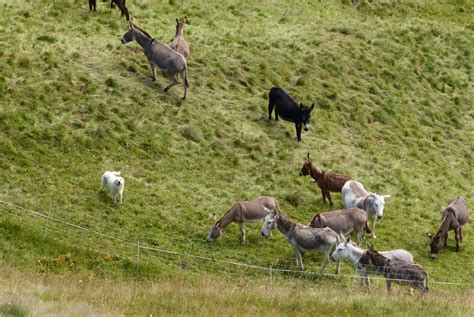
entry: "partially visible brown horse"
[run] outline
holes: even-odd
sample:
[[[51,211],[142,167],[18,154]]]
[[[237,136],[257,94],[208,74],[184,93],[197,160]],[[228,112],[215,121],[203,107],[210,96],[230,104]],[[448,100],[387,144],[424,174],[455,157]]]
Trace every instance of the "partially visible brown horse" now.
[[[171,44],[170,45],[171,48],[177,52],[180,53],[187,59],[189,55],[189,47],[184,37],[184,25],[188,22],[187,17],[186,15],[184,18],[180,20],[176,19],[176,29],[175,38]]]
[[[448,230],[455,230],[456,248],[456,252],[460,252],[460,245],[463,239],[462,233],[462,229],[463,225],[469,221],[469,210],[467,204],[461,197],[457,197],[451,200],[446,208],[443,212],[442,218],[442,222],[435,236],[433,238],[430,234],[431,241],[430,245],[431,251],[431,257],[436,258],[440,250],[443,246],[443,242],[444,240],[444,246],[447,246]]]
[[[111,0],[111,8],[113,8],[113,3],[114,3],[120,8],[121,12],[121,16],[125,16],[126,20],[129,21],[129,15],[127,7],[125,5],[125,1],[127,0]],[[89,0],[89,10],[93,10],[96,11],[96,0]]]
[[[388,294],[391,294],[391,286],[392,282],[402,285],[407,285],[417,289],[424,293],[428,291],[428,276],[426,271],[420,265],[407,263],[391,260],[387,258],[369,246],[369,247],[363,254],[359,261],[359,265],[363,267],[370,268],[369,272],[380,274],[383,274],[386,280]]]

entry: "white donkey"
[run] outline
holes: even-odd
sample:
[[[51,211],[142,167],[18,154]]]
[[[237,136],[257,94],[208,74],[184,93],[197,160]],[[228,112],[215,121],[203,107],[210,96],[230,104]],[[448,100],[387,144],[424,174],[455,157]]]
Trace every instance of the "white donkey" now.
[[[339,238],[341,242],[338,245],[332,255],[332,260],[339,262],[348,257],[353,264],[360,275],[360,285],[363,287],[364,281],[368,288],[370,288],[370,282],[368,276],[369,272],[382,274],[384,272],[379,272],[369,267],[360,265],[359,261],[365,251],[352,243],[348,240],[345,239],[344,235],[340,233]],[[414,263],[414,259],[412,254],[406,250],[400,249],[385,251],[378,252],[390,260],[394,260],[405,263],[412,264]]]
[[[380,195],[376,193],[369,193],[363,186],[360,182],[353,180],[348,180],[344,185],[342,189],[342,197],[344,202],[345,208],[351,208],[356,207],[362,209],[366,211],[371,225],[372,237],[376,239],[375,232],[375,224],[376,218],[381,219],[383,215],[383,211],[385,202],[387,200],[392,196],[388,195]]]
[[[339,241],[338,233],[328,227],[324,228],[313,228],[296,223],[286,217],[280,212],[271,211],[267,209],[270,213],[265,217],[265,221],[261,231],[262,235],[267,238],[271,235],[271,231],[277,228],[282,233],[293,248],[296,264],[304,270],[302,255],[306,252],[313,252],[320,250],[323,254],[323,264],[318,273],[322,273],[328,262],[329,258],[329,252],[336,246]],[[339,271],[339,261],[336,266],[336,275]]]

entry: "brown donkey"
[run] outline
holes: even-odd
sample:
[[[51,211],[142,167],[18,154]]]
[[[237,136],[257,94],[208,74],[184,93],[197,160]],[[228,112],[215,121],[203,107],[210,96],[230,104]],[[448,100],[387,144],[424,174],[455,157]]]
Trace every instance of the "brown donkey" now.
[[[363,254],[359,261],[358,268],[362,267],[369,268],[369,272],[379,274],[383,274],[386,280],[388,294],[391,294],[391,286],[392,282],[402,285],[407,285],[417,289],[424,293],[428,291],[428,275],[424,268],[416,264],[412,264],[391,260],[387,258],[369,246],[369,247]]]
[[[176,19],[176,31],[175,38],[171,44],[170,45],[171,48],[177,52],[181,54],[187,59],[189,55],[189,47],[184,37],[184,27],[185,23],[188,23],[187,16],[184,17],[184,18],[180,20]]]
[[[431,240],[430,246],[431,250],[431,257],[436,258],[439,252],[443,245],[444,240],[444,246],[447,246],[448,230],[455,230],[456,248],[456,252],[460,252],[460,245],[463,240],[462,232],[462,228],[469,220],[469,210],[467,204],[461,197],[457,197],[451,200],[446,208],[443,212],[442,218],[442,222],[437,232],[433,238],[430,233],[429,236]]]
[[[326,203],[326,196],[328,199],[330,204],[333,205],[331,198],[330,192],[341,192],[342,188],[347,181],[353,179],[347,175],[330,172],[326,172],[317,166],[313,164],[310,158],[310,154],[308,152],[307,158],[303,165],[300,172],[300,176],[310,175],[318,185],[320,187],[324,203]]]

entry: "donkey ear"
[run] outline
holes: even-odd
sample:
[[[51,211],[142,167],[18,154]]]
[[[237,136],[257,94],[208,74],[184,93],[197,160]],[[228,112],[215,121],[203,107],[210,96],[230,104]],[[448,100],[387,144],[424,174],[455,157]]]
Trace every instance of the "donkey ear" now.
[[[391,197],[391,195],[383,195],[381,196],[385,199],[383,200],[389,200]]]
[[[307,161],[310,161],[310,154],[308,151],[307,156]]]
[[[178,18],[176,18],[176,22],[178,25],[179,21]]]
[[[310,113],[314,108],[314,102],[309,109]]]
[[[216,216],[214,212],[212,215],[212,218],[215,223],[216,221]]]
[[[299,105],[300,110],[301,109],[305,108],[304,107],[304,106],[301,102]]]

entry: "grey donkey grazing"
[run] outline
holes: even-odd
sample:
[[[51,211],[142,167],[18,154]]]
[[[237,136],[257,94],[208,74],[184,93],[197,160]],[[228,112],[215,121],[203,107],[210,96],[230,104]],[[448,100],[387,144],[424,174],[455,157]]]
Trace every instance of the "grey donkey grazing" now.
[[[150,63],[153,81],[156,81],[156,69],[158,68],[165,72],[168,77],[172,80],[172,83],[164,88],[165,93],[170,88],[179,83],[175,76],[175,75],[180,74],[182,78],[184,87],[184,92],[183,99],[186,99],[187,94],[187,90],[189,86],[187,78],[187,65],[185,57],[168,46],[154,39],[145,31],[139,28],[130,22],[130,29],[121,39],[122,43],[125,44],[131,41],[135,40],[143,47],[144,53]]]

